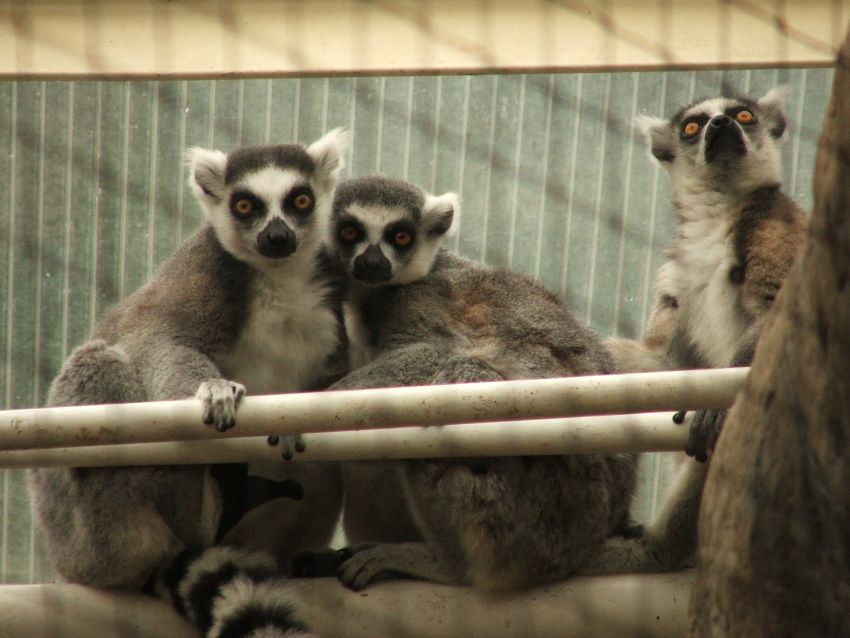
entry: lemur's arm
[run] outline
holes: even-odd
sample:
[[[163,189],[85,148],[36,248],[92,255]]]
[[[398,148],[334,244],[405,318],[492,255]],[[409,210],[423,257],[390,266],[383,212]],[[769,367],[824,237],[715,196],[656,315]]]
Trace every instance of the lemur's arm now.
[[[710,409],[697,412],[692,420],[689,431],[689,436],[685,452],[700,462],[705,462],[716,443],[726,417],[727,409]],[[730,367],[744,367],[749,366],[753,359],[764,321],[763,318],[754,323],[741,339],[737,350],[730,363]]]
[[[765,318],[788,272],[792,266],[806,233],[807,223],[803,213],[787,196],[777,192],[772,207],[767,211],[746,211],[736,234],[736,250],[740,264],[730,275],[734,282],[739,277],[741,286],[741,301],[744,309],[754,321],[741,339],[729,367],[749,366],[752,361]],[[704,463],[716,443],[726,416],[726,410],[708,410],[697,413],[691,425],[686,453]]]
[[[738,241],[744,245],[738,248],[740,266],[743,270],[741,298],[744,309],[756,320],[760,319],[770,308],[788,272],[793,264],[806,232],[806,218],[789,199],[784,204],[792,208],[789,218],[768,218],[753,226],[745,234],[745,238]]]
[[[164,336],[158,336],[133,345],[137,351],[138,369],[146,388],[149,400],[174,400],[194,397],[202,400],[204,404],[203,423],[214,426],[218,431],[224,431],[234,426],[236,409],[245,393],[245,387],[240,383],[224,379],[218,367],[208,355],[189,345],[182,345]]]

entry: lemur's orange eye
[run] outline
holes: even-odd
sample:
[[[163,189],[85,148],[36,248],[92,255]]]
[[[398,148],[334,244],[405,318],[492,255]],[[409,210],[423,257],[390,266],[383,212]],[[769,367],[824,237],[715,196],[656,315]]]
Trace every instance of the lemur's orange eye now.
[[[699,132],[701,128],[700,124],[694,121],[692,121],[685,124],[683,128],[683,132],[684,136],[689,137],[693,137]]]
[[[340,239],[344,242],[348,243],[352,243],[358,240],[360,233],[356,226],[350,225],[342,226],[338,232]]]
[[[294,198],[293,203],[296,209],[300,210],[304,210],[309,208],[312,204],[312,198],[308,195],[303,193],[298,195]]]
[[[411,242],[413,238],[409,232],[405,231],[399,231],[394,234],[393,239],[396,246],[403,247],[408,246]]]
[[[254,210],[254,205],[251,200],[246,198],[241,199],[237,200],[234,206],[235,211],[241,215],[246,215],[252,213]]]
[[[736,118],[739,123],[745,124],[749,124],[753,122],[755,118],[752,112],[748,110],[742,110],[737,113]]]

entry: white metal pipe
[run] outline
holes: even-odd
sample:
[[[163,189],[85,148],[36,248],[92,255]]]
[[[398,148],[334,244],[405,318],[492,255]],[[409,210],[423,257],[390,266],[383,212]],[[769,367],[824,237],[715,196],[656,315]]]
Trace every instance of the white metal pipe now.
[[[0,412],[0,450],[206,439],[393,427],[416,425],[437,425],[525,418],[530,419],[688,409],[729,408],[746,375],[747,368],[665,372],[463,384],[245,397],[238,411],[237,426],[222,434],[201,424],[201,402],[193,400],[18,410]]]
[[[319,433],[305,435],[306,451],[292,459],[299,461],[384,460],[388,459],[567,454],[623,452],[680,451],[684,449],[688,431],[687,424],[677,425],[672,422],[672,412],[520,421],[511,421]],[[27,467],[93,467],[97,466],[201,464],[281,460],[281,447],[268,445],[267,437],[243,437],[233,439],[109,445],[5,451],[0,452],[0,468]]]

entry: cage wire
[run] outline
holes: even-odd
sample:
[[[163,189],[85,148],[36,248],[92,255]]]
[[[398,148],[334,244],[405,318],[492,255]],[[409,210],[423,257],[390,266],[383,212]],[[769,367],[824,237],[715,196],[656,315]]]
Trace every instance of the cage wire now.
[[[849,15],[840,1],[827,6],[829,19],[802,27],[788,20],[802,2],[719,2],[706,20],[695,3],[664,1],[646,3],[659,18],[650,34],[621,20],[622,3],[552,2],[537,3],[467,3],[478,20],[447,26],[433,17],[444,3],[356,2],[347,15],[351,32],[367,39],[332,70],[292,43],[260,37],[254,44],[274,63],[307,70],[304,76],[223,78],[178,67],[176,43],[158,52],[168,73],[207,78],[121,79],[120,63],[108,59],[110,28],[130,9],[92,2],[80,18],[92,28],[63,44],[41,30],[37,8],[5,7],[20,55],[0,86],[0,198],[7,210],[0,237],[0,404],[5,410],[39,406],[67,353],[84,340],[108,307],[143,284],[167,255],[201,223],[201,210],[188,189],[182,157],[192,145],[225,150],[265,142],[311,142],[335,126],[352,132],[344,178],[380,172],[408,179],[433,193],[458,192],[463,213],[450,249],[475,260],[529,274],[563,297],[572,311],[603,336],[640,337],[649,314],[655,273],[674,227],[668,178],[651,158],[634,121],[639,114],[667,117],[694,99],[723,94],[759,97],[781,83],[790,87],[785,110],[789,125],[782,156],[784,188],[804,208],[811,209],[815,149],[834,71],[826,65]],[[21,470],[1,470],[0,475],[0,583],[44,583],[53,578],[39,543]],[[634,512],[642,522],[653,517],[670,479],[670,455],[645,455]],[[601,37],[595,66],[564,56],[555,19],[592,20]],[[509,64],[500,50],[505,5],[538,24],[539,39],[522,43],[532,63]],[[252,38],[238,19],[242,3],[185,3],[188,15],[215,23],[223,34],[221,47]],[[711,60],[695,68],[677,52],[683,14],[692,16],[695,39],[702,24],[712,27]],[[425,60],[413,75],[379,39],[395,27],[418,34],[411,54]],[[742,23],[759,24],[774,35],[751,45],[766,61],[749,68],[734,56]],[[429,48],[445,47],[469,57],[455,69],[426,68]],[[286,3],[289,30],[310,17],[311,3]],[[88,61],[69,73],[50,65],[60,53]],[[154,48],[169,28],[163,19],[151,20]],[[800,46],[822,61],[801,64]],[[254,76],[236,58],[232,71]],[[375,24],[378,14],[387,15],[387,25]],[[231,51],[221,50],[223,68]]]

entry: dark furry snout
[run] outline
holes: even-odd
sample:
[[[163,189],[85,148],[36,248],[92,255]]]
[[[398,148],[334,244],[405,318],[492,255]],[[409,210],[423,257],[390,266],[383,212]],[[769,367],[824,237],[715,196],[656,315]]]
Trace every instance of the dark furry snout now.
[[[297,239],[295,234],[283,220],[279,219],[274,219],[258,234],[257,241],[257,247],[260,254],[273,259],[284,258],[294,253],[297,247]]]
[[[739,125],[731,118],[725,114],[713,117],[706,127],[705,138],[705,160],[710,163],[723,155],[741,156],[746,154],[746,147],[743,133]]]
[[[369,284],[376,284],[385,282],[391,279],[392,275],[392,265],[382,252],[380,248],[374,245],[370,245],[363,253],[354,259],[352,275],[357,279]]]

